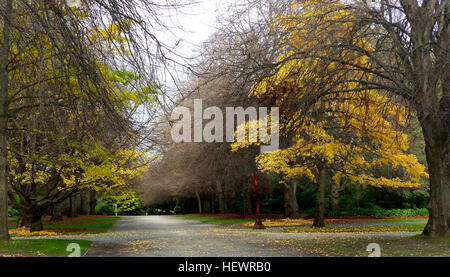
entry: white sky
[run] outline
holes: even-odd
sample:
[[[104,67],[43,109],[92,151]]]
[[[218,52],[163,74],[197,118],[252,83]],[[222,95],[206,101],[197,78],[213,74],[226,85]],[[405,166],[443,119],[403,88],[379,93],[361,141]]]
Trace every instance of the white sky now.
[[[164,24],[170,26],[169,29],[156,30],[157,37],[170,48],[176,45],[174,51],[179,55],[186,58],[197,58],[199,53],[198,47],[212,35],[217,28],[216,19],[225,11],[226,5],[237,0],[193,0],[197,2],[176,11],[172,9],[169,11],[163,11],[159,18]],[[163,78],[165,81],[165,88],[176,94],[176,88],[171,77],[167,76],[167,78]],[[170,71],[179,80],[184,80],[187,76],[177,69],[171,68]],[[167,56],[183,64],[188,61],[166,53]],[[167,91],[166,93],[172,94]]]
[[[220,14],[221,10],[223,10],[224,4],[228,2],[227,0],[198,0],[197,3],[181,9],[177,13],[171,12],[164,21],[166,22],[175,27],[171,29],[174,34],[168,34],[167,30],[161,35],[167,39],[166,41],[174,45],[178,40],[179,42],[176,51],[182,55],[190,57],[194,55],[195,48],[201,44],[204,41],[214,32],[216,24],[216,19]]]

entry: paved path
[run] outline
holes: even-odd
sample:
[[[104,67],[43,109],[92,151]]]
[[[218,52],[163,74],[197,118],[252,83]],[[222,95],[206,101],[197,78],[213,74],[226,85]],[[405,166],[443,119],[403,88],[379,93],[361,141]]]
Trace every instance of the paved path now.
[[[198,221],[188,220],[172,216],[138,216],[134,217],[123,217],[108,233],[91,235],[49,237],[57,239],[85,239],[94,242],[84,256],[99,257],[235,257],[303,257],[316,255],[285,242],[292,238],[305,239],[341,237],[400,237],[413,235],[413,233],[342,233],[338,234],[322,233],[282,233],[282,228],[272,228],[265,230],[237,229],[231,229],[227,227],[205,224]]]
[[[88,238],[94,242],[87,252],[87,256],[135,256],[158,257],[266,257],[293,257],[313,256],[303,250],[288,247],[281,241],[290,238],[302,238],[348,236],[355,237],[404,236],[412,234],[389,233],[345,234],[293,234],[281,233],[280,230],[270,229],[266,230],[234,229],[202,223],[171,216],[149,216],[147,217],[123,217],[111,230],[110,234],[98,235]]]

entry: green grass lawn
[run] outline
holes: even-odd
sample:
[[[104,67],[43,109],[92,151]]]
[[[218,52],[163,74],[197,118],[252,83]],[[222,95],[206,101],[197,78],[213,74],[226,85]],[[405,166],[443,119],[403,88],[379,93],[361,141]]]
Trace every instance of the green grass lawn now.
[[[121,217],[105,216],[91,216],[93,217],[68,218],[63,222],[56,224],[45,224],[46,222],[44,220],[44,231],[50,231],[55,229],[59,229],[58,233],[62,232],[62,234],[91,234],[106,233]],[[24,233],[18,233],[12,234],[12,238],[13,237],[42,236],[38,233],[35,235],[34,233],[30,234]],[[18,228],[14,225],[7,227],[11,230]],[[63,230],[65,229],[88,229],[86,230]],[[11,219],[10,222],[17,221],[17,219]],[[57,233],[54,234],[57,235]]]
[[[408,225],[396,225],[374,226],[370,226],[352,227],[348,226],[342,227],[324,227],[320,228],[304,227],[300,227],[284,228],[282,232],[289,233],[336,233],[359,232],[417,232],[421,232],[425,228],[425,224],[412,224]]]
[[[377,222],[390,223],[396,223],[413,222],[420,222],[424,221],[425,222],[429,220],[425,218],[411,218],[409,219],[378,219],[374,220]]]
[[[56,240],[40,239],[36,240],[20,240],[0,241],[0,256],[41,256],[62,257],[66,257],[71,253],[66,250],[68,245],[72,243],[77,243],[79,246],[80,244],[81,254],[84,253],[91,244],[91,241],[81,240]]]

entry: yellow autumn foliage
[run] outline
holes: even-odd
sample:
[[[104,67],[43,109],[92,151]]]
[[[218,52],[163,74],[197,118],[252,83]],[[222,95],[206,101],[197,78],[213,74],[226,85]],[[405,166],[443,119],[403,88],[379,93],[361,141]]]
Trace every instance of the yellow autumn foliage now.
[[[335,63],[321,64],[320,59],[295,59],[295,54],[304,48],[319,47],[318,41],[304,40],[307,24],[317,24],[322,16],[335,19],[350,17],[341,10],[324,14],[317,1],[302,1],[301,10],[298,14],[278,16],[277,27],[289,31],[286,53],[278,57],[279,65],[273,76],[264,78],[251,86],[250,95],[260,98],[276,95],[276,104],[282,107],[285,102],[294,100],[300,103],[307,98],[331,89],[334,93],[325,94],[306,110],[290,111],[289,119],[280,123],[281,134],[293,137],[289,146],[272,153],[264,153],[255,158],[260,171],[279,174],[286,179],[302,176],[306,176],[317,182],[318,168],[323,166],[334,169],[335,175],[332,179],[336,182],[344,176],[353,181],[374,186],[405,187],[418,187],[422,178],[427,178],[426,167],[419,163],[416,156],[408,153],[409,145],[408,136],[399,129],[406,124],[408,111],[406,107],[393,101],[376,90],[363,90],[358,88],[358,82],[347,81],[342,83],[338,80],[361,80],[369,82],[372,77],[352,66],[348,68],[338,68]],[[347,58],[355,65],[366,65],[368,61],[366,57],[348,51],[340,54]],[[374,173],[375,168],[387,167],[398,171],[398,176],[380,176]],[[247,140],[243,142],[237,142],[232,145],[232,150],[236,151],[256,144]],[[339,36],[339,30],[346,30],[350,21],[342,20],[342,24],[329,30]],[[362,40],[357,42],[360,47],[370,49],[370,44]],[[323,84],[323,80],[329,81],[329,87],[318,88],[316,84]],[[324,48],[323,55],[332,56]],[[321,66],[321,71],[314,70]],[[328,76],[327,72],[334,72]]]

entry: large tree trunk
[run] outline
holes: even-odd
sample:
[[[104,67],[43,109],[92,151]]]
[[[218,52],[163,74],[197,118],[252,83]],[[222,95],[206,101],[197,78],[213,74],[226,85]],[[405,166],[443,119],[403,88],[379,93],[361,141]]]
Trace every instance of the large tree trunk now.
[[[95,215],[96,213],[96,211],[95,210],[97,201],[96,196],[96,192],[97,191],[94,190],[90,191],[89,207],[90,209],[89,214],[91,215]]]
[[[337,182],[333,181],[331,183],[331,204],[331,210],[336,211],[340,210],[339,209],[340,191],[341,187],[340,186],[340,181],[338,180]]]
[[[196,194],[198,205],[198,210],[201,215],[203,213],[201,200],[200,196],[198,192],[196,192]]]
[[[298,204],[296,196],[297,184],[297,180],[295,179],[291,179],[293,180],[286,181],[284,184],[284,217],[287,218],[299,218],[299,211]]]
[[[7,132],[8,118],[8,89],[9,85],[8,70],[8,64],[10,52],[10,31],[11,23],[10,25],[12,10],[12,0],[8,0],[6,1],[2,1],[3,19],[3,37],[2,46],[0,50],[0,241],[5,240],[9,240],[10,238],[8,231],[8,184],[7,180],[8,172],[8,155],[7,150],[8,136]]]
[[[30,228],[30,232],[35,232],[43,230],[42,217],[43,215],[40,213],[25,212],[20,214],[17,225],[18,228],[24,228],[22,227]]]
[[[424,231],[425,234],[431,237],[450,236],[450,158],[449,119],[441,118],[435,118],[431,115],[424,118],[419,117],[422,126],[426,147],[425,147],[429,173],[430,177],[430,201],[428,207],[430,215],[429,220]]]
[[[313,227],[324,227],[325,225],[324,221],[325,207],[325,192],[327,176],[327,172],[326,169],[321,169],[319,173],[319,180],[318,185],[317,196],[315,214],[314,218]]]
[[[30,232],[35,232],[43,230],[42,217],[42,215],[34,215],[31,217],[31,221]]]
[[[50,221],[55,222],[59,222],[65,220],[63,219],[62,210],[62,203],[57,203],[59,204],[54,205],[52,209],[52,216],[50,220]]]

